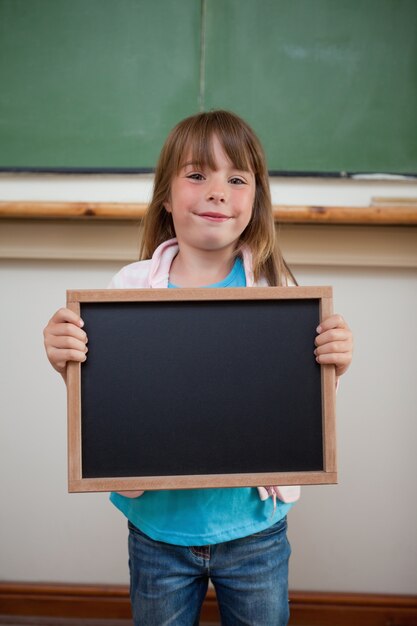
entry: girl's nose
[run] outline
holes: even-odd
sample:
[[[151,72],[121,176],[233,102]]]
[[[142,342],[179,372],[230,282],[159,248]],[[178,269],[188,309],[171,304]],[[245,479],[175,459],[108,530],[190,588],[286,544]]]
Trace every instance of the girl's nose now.
[[[225,202],[226,197],[225,196],[225,192],[221,190],[217,190],[215,191],[211,191],[208,195],[208,200],[217,203]]]

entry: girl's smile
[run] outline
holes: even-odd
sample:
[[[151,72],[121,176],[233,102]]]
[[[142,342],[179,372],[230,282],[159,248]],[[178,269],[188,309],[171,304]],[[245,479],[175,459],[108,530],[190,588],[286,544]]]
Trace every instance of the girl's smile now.
[[[199,217],[206,219],[210,221],[221,222],[231,219],[230,217],[221,213],[208,212],[198,214]]]

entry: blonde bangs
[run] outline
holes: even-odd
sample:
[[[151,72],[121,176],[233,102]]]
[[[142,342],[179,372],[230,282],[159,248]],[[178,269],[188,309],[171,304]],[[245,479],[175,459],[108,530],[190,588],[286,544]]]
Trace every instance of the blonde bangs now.
[[[251,147],[251,142],[249,138],[249,128],[247,133],[242,133],[242,127],[224,111],[218,111],[192,118],[183,127],[177,136],[172,148],[173,165],[175,169],[175,173],[178,174],[185,161],[191,161],[201,168],[207,167],[213,170],[217,169],[213,151],[213,138],[216,136],[233,167],[242,171],[252,171],[255,175],[259,170],[259,164],[256,158],[256,153]]]

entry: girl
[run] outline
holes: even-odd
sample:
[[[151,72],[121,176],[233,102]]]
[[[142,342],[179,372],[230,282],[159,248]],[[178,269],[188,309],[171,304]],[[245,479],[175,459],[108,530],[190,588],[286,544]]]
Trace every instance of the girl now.
[[[177,625],[188,626],[198,624],[200,610],[210,577],[215,587],[223,625],[284,626],[288,620],[288,562],[290,550],[286,535],[286,515],[299,494],[299,488],[261,486],[257,488],[205,489],[114,493],[110,500],[128,518],[132,610],[135,625],[148,626]],[[112,280],[110,288],[237,287],[259,285],[289,285],[295,281],[276,244],[267,170],[263,150],[253,130],[237,116],[225,110],[194,115],[180,122],[170,134],[162,150],[156,171],[153,197],[145,219],[140,261],[123,268]],[[46,352],[52,365],[66,379],[67,361],[86,361],[87,339],[82,320],[69,310],[61,308],[51,319],[44,331]],[[335,315],[323,321],[317,330],[315,357],[320,364],[335,364],[337,377],[345,372],[351,361],[352,335],[343,317]]]

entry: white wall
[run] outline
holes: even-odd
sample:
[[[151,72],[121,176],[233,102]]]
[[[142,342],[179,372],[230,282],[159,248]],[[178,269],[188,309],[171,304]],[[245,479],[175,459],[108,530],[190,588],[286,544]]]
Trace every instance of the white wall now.
[[[289,526],[293,549],[291,580],[293,588],[397,593],[417,593],[417,497],[416,483],[417,394],[415,357],[417,344],[417,270],[301,267],[296,272],[303,284],[331,284],[334,288],[335,308],[345,315],[355,334],[355,353],[351,369],[342,380],[337,399],[337,420],[339,484],[334,486],[304,488],[302,499],[292,512]]]
[[[338,396],[338,418],[339,486],[304,487],[302,498],[289,515],[289,533],[293,548],[290,579],[292,589],[401,593],[417,593],[417,509],[416,486],[417,394],[415,358],[417,343],[417,254],[413,254],[413,242],[417,244],[416,229],[342,229],[290,227],[282,229],[283,245],[301,284],[330,284],[334,286],[335,308],[346,316],[357,339],[353,366],[343,380]],[[0,489],[3,497],[0,512],[0,580],[90,583],[128,583],[125,519],[110,504],[105,494],[67,494],[66,471],[66,398],[64,385],[44,357],[42,329],[53,312],[64,303],[66,288],[104,287],[113,273],[135,254],[136,225],[111,224],[87,227],[86,223],[0,222],[1,363],[0,426]],[[0,199],[146,199],[150,181],[94,179],[67,179],[0,176]],[[357,194],[417,197],[416,184],[315,183],[278,181],[274,190],[283,201],[314,203],[327,199],[329,204],[338,205],[368,202]],[[327,258],[322,249],[334,236],[347,247],[339,257],[337,248]],[[97,233],[106,235],[109,248],[106,256],[96,246]],[[355,247],[362,237],[363,265],[355,263]],[[53,242],[70,237],[60,254]],[[117,232],[121,239],[111,248],[111,233]],[[302,249],[312,250],[310,263],[301,254]]]
[[[28,261],[4,261],[0,265],[2,352],[2,375],[3,387],[0,399],[1,430],[0,441],[0,491],[3,496],[0,511],[1,542],[0,547],[0,577],[4,580],[79,582],[124,582],[128,578],[123,521],[108,502],[106,495],[67,494],[66,473],[66,396],[64,383],[46,361],[43,348],[42,330],[52,313],[65,303],[65,288],[105,287],[117,264]]]

